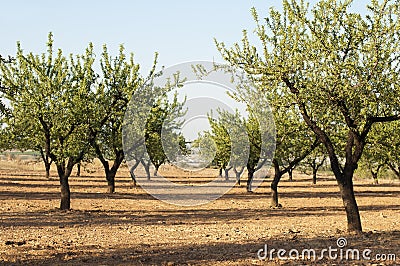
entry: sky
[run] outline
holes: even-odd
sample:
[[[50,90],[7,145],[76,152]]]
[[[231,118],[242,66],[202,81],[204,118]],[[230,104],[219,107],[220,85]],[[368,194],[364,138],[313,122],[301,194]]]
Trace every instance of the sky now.
[[[55,42],[55,47],[63,49],[64,53],[82,53],[90,41],[94,44],[96,53],[99,58],[103,44],[107,44],[112,54],[117,54],[119,44],[124,44],[128,52],[133,52],[136,60],[142,67],[142,73],[146,74],[152,64],[155,51],[159,53],[159,66],[169,66],[178,63],[196,60],[211,60],[220,61],[220,57],[214,43],[214,38],[229,45],[241,40],[242,34],[242,29],[254,30],[254,23],[250,13],[250,8],[255,7],[263,17],[267,15],[268,9],[273,6],[281,9],[281,0],[239,0],[235,1],[221,0],[184,1],[174,0],[163,1],[147,0],[118,0],[112,1],[96,0],[79,0],[63,1],[41,0],[32,1],[26,0],[1,1],[0,26],[0,52],[3,56],[14,55],[16,50],[16,42],[20,41],[23,49],[27,52],[33,52],[40,53],[44,51],[48,33],[53,31]],[[353,5],[356,10],[362,9],[364,5],[363,1],[357,0]]]
[[[214,44],[214,39],[225,42],[228,47],[242,39],[242,29],[247,29],[250,34],[255,26],[250,10],[253,6],[257,9],[260,17],[266,17],[270,7],[282,8],[282,0],[204,0],[200,1],[180,0],[157,1],[153,0],[118,0],[112,1],[96,0],[74,0],[66,1],[40,0],[32,1],[14,0],[1,2],[0,27],[0,52],[1,56],[16,55],[16,42],[20,41],[25,52],[41,53],[45,51],[48,33],[52,32],[55,40],[54,44],[55,48],[61,48],[65,54],[73,53],[78,54],[84,53],[89,42],[93,43],[96,56],[100,58],[103,44],[107,44],[110,54],[117,55],[120,44],[124,44],[127,53],[133,52],[135,56],[135,61],[141,65],[141,73],[146,77],[152,65],[155,52],[159,52],[158,69],[162,66],[168,67],[183,62],[204,60],[209,61],[222,62],[221,58]],[[192,125],[203,125],[207,123],[205,115],[196,121],[191,123],[190,128],[186,127],[187,134],[193,139],[196,135],[198,130]],[[353,3],[353,9],[359,11],[365,10],[363,1],[358,0]],[[256,38],[249,34],[250,41],[257,42]],[[215,87],[208,90],[214,93],[217,91]],[[224,102],[230,102],[226,96]],[[214,96],[222,100],[222,96]],[[230,104],[232,109],[238,108]],[[317,1],[311,0],[311,5]],[[209,112],[204,109],[204,115]]]

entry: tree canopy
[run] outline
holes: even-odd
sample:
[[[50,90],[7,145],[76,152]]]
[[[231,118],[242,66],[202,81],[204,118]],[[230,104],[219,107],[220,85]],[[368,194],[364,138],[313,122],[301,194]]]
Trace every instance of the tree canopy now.
[[[4,87],[2,91],[5,97],[10,101],[12,112],[11,118],[12,122],[9,126],[15,126],[21,134],[21,138],[28,137],[34,146],[40,147],[41,151],[56,164],[61,186],[61,209],[70,209],[70,193],[68,179],[74,165],[81,161],[90,148],[91,139],[95,136],[89,132],[89,123],[94,120],[93,109],[95,105],[93,87],[96,80],[96,75],[92,68],[94,60],[93,48],[90,43],[84,55],[65,57],[60,49],[54,54],[52,34],[50,32],[47,47],[47,52],[40,55],[36,55],[32,53],[25,54],[18,42],[16,60],[11,64],[0,64]]]

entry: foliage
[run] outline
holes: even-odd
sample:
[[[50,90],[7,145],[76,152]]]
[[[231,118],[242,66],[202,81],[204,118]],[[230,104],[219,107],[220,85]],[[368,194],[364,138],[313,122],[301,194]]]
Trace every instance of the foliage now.
[[[175,133],[181,126],[183,122],[179,120],[184,114],[183,110],[184,102],[182,103],[178,102],[177,95],[176,93],[171,103],[165,96],[161,98],[156,102],[151,110],[146,122],[145,135],[145,142],[148,155],[156,170],[155,175],[157,175],[157,172],[160,166],[168,161],[174,161],[179,155],[183,155],[187,153],[185,139],[182,134]]]
[[[398,74],[400,69],[400,58],[399,54],[400,40],[399,2],[387,0],[380,2],[373,0],[368,7],[368,14],[364,17],[349,10],[352,1],[321,0],[310,10],[304,2],[284,0],[282,13],[272,8],[269,15],[265,20],[260,20],[257,12],[253,8],[252,13],[257,25],[255,32],[262,45],[261,51],[251,44],[245,30],[241,45],[235,44],[232,48],[228,48],[222,43],[217,43],[218,48],[225,60],[234,66],[242,68],[260,84],[260,91],[278,95],[297,107],[304,122],[317,136],[326,148],[332,169],[338,182],[348,220],[348,231],[358,232],[362,230],[358,209],[353,190],[353,175],[364,150],[367,137],[375,123],[386,122],[400,119],[400,78]]]
[[[175,132],[179,127],[181,123],[180,119],[183,113],[183,103],[179,103],[175,94],[172,103],[168,101],[167,93],[182,86],[184,79],[180,79],[178,72],[164,82],[161,78],[162,83],[157,79],[162,73],[162,71],[151,76],[142,86],[138,87],[128,104],[124,117],[122,128],[122,138],[123,148],[126,160],[130,166],[135,167],[139,161],[145,168],[148,180],[150,178],[150,174],[149,170],[151,163],[155,164],[157,170],[160,165],[168,160],[172,160],[181,153],[186,153],[187,151],[184,138]]]
[[[114,58],[110,56],[106,45],[104,45],[102,56],[100,63],[102,72],[102,76],[97,89],[95,97],[96,106],[95,107],[96,118],[91,124],[90,130],[96,137],[91,143],[97,156],[103,165],[108,183],[108,192],[112,194],[115,190],[115,183],[114,179],[117,171],[124,159],[124,154],[122,144],[122,126],[125,112],[132,96],[139,87],[146,81],[139,73],[139,65],[134,62],[133,53],[128,59],[125,53],[124,45],[120,45],[119,55]],[[149,76],[153,74],[156,63],[156,57],[151,71]],[[112,160],[112,165],[109,164]]]
[[[18,42],[16,60],[11,64],[0,64],[4,87],[1,91],[10,102],[12,115],[7,126],[13,126],[12,132],[22,141],[30,143],[28,147],[40,146],[40,150],[56,164],[62,187],[62,194],[61,209],[69,209],[69,190],[68,179],[74,165],[81,161],[89,149],[92,136],[89,131],[89,122],[93,120],[94,93],[92,89],[96,79],[92,66],[94,61],[93,48],[90,43],[85,54],[74,57],[70,56],[69,60],[63,55],[61,49],[54,53],[52,35],[50,32],[47,47],[47,53],[36,55],[32,53],[25,54]]]
[[[208,118],[211,128],[211,132],[205,132],[196,140],[201,148],[201,152],[207,159],[214,155],[214,162],[222,169],[228,166],[233,167],[235,172],[239,172],[239,178],[242,171],[245,166],[249,172],[248,185],[248,190],[251,191],[251,184],[254,172],[260,169],[267,162],[270,146],[262,144],[262,141],[271,137],[271,132],[261,130],[260,124],[258,119],[254,113],[250,112],[247,118],[242,116],[237,109],[234,114],[224,110],[217,110],[218,114],[218,118],[214,118],[210,114]]]
[[[324,165],[327,159],[327,156],[323,146],[322,145],[318,145],[304,160],[304,164],[310,167],[312,171],[313,179],[313,184],[316,184],[317,178],[317,173],[320,168]]]
[[[371,132],[368,137],[365,152],[363,153],[362,162],[364,166],[368,169],[377,183],[378,174],[381,169],[386,166],[390,168],[396,175],[396,176],[400,178],[400,143],[397,132],[400,132],[400,124],[399,120],[394,122],[388,123],[381,125],[374,125]]]
[[[209,163],[209,165],[203,165],[206,166],[210,166],[214,164],[216,160],[214,160],[216,157],[217,148],[215,143],[213,139],[213,136],[210,131],[205,131],[200,133],[198,133],[198,137],[193,141],[192,145],[191,150],[197,149],[201,160],[204,162]]]

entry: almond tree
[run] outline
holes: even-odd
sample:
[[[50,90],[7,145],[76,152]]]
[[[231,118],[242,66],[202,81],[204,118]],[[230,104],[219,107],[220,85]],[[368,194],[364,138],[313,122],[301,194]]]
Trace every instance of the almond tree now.
[[[210,135],[216,147],[215,154],[213,161],[213,164],[217,165],[219,169],[219,177],[222,177],[222,171],[227,168],[228,164],[230,163],[231,157],[231,142],[228,130],[226,125],[221,121],[217,121],[209,114],[208,119],[211,128],[212,134]],[[203,150],[205,150],[205,146],[203,144]],[[211,146],[210,148],[212,149],[215,146]],[[221,114],[221,112],[218,113]],[[227,176],[224,177],[227,178]]]
[[[12,115],[21,130],[24,126],[28,131],[20,133],[23,139],[29,132],[29,139],[35,138],[38,145],[43,145],[44,154],[56,164],[61,190],[61,201],[60,206],[61,210],[70,209],[70,191],[68,179],[75,164],[81,161],[90,148],[89,144],[94,137],[89,130],[89,124],[93,119],[94,94],[92,89],[96,79],[92,66],[94,61],[93,49],[90,43],[85,54],[74,57],[70,56],[69,60],[62,53],[61,48],[54,54],[52,34],[50,32],[47,47],[47,52],[40,55],[36,55],[32,53],[25,54],[18,42],[16,60],[11,64],[5,64],[1,63],[0,67],[3,80],[2,92],[10,102]]]
[[[158,99],[154,104],[153,108],[151,109],[147,118],[145,132],[145,143],[148,156],[148,160],[142,159],[142,165],[144,166],[148,179],[150,179],[149,167],[151,162],[155,167],[154,176],[157,176],[158,172],[160,166],[168,161],[175,160],[178,155],[184,155],[185,151],[185,140],[182,134],[178,134],[176,131],[181,127],[183,122],[179,120],[183,116],[184,112],[182,111],[184,102],[182,103],[178,102],[177,93],[171,102],[164,96]]]
[[[122,144],[125,158],[130,168],[131,176],[135,184],[136,181],[134,171],[139,164],[143,165],[146,171],[147,179],[150,179],[150,167],[152,162],[149,151],[155,147],[158,156],[158,152],[163,152],[164,147],[162,142],[158,139],[156,143],[152,143],[151,138],[156,136],[151,134],[155,132],[158,134],[165,130],[167,139],[171,136],[176,136],[169,144],[173,145],[174,151],[179,150],[180,137],[170,132],[177,129],[182,113],[182,109],[183,103],[178,103],[176,93],[173,102],[168,102],[167,97],[167,93],[176,88],[182,87],[184,80],[179,78],[179,73],[175,73],[165,81],[163,78],[157,80],[156,78],[162,76],[162,72],[149,75],[149,77],[143,84],[136,89],[127,106],[122,123]],[[174,152],[167,152],[173,156]]]
[[[45,176],[47,179],[50,178],[50,168],[53,161],[52,160],[45,150],[45,136],[39,136],[35,133],[41,130],[41,125],[37,123],[31,123],[29,116],[25,116],[23,113],[19,113],[20,111],[24,111],[24,109],[20,110],[15,108],[14,107],[13,112],[9,112],[10,114],[4,117],[3,121],[5,128],[3,129],[4,137],[2,140],[8,142],[8,149],[17,149],[22,151],[27,150],[31,150],[35,151],[39,153],[43,163],[45,167]]]
[[[107,182],[107,193],[115,193],[115,177],[117,172],[125,157],[122,145],[122,126],[125,112],[132,96],[146,80],[150,79],[154,72],[157,58],[157,53],[154,60],[153,66],[147,78],[142,77],[139,72],[140,66],[134,62],[133,54],[128,58],[125,53],[124,45],[120,45],[119,55],[115,57],[110,56],[106,45],[104,45],[102,56],[100,62],[102,72],[102,76],[97,90],[95,102],[97,103],[95,107],[96,117],[90,127],[91,133],[96,136],[91,143],[97,157],[103,165]]]
[[[312,132],[302,121],[301,115],[298,109],[289,101],[283,98],[278,94],[269,94],[261,95],[257,90],[257,84],[253,84],[245,79],[241,79],[241,86],[238,86],[235,92],[230,94],[235,100],[247,104],[250,114],[249,118],[242,120],[246,127],[248,142],[250,149],[249,156],[249,160],[246,166],[248,172],[247,189],[248,193],[252,191],[251,186],[254,172],[260,169],[267,161],[260,158],[270,158],[272,166],[274,167],[274,177],[271,183],[271,208],[281,207],[278,201],[278,186],[281,179],[284,174],[289,173],[307,156],[320,144],[316,136]],[[234,116],[227,113],[222,113],[222,127],[234,126],[236,121],[240,121],[241,117],[237,112]],[[239,154],[239,160],[246,156],[242,155],[246,141],[242,137],[239,141],[243,144],[239,146],[239,150],[232,152],[233,159],[235,155]],[[239,136],[238,128],[241,126],[236,124],[233,135]],[[262,139],[267,145],[261,148]],[[220,141],[224,146],[227,141]],[[264,154],[259,158],[260,153]],[[234,161],[229,164],[235,164]]]
[[[380,158],[386,158],[385,163],[393,172],[400,180],[400,139],[398,138],[400,131],[400,121],[396,121],[394,122],[385,124],[384,126],[374,128],[374,131],[377,131],[377,134],[372,134],[377,136],[378,138],[377,140],[375,136],[376,143],[378,152],[375,155],[379,154],[379,157],[375,157],[375,161],[379,162],[379,160],[383,160]]]
[[[237,111],[233,114],[224,110],[218,110],[218,119],[212,119],[209,116],[209,121],[211,128],[209,135],[215,144],[209,150],[215,149],[215,161],[222,160],[234,167],[236,172],[242,172],[244,167],[246,167],[248,176],[246,188],[248,192],[252,192],[252,185],[255,172],[262,168],[268,161],[272,157],[271,153],[274,149],[270,146],[274,146],[274,127],[270,127],[269,130],[264,130],[266,125],[261,126],[258,118],[256,114],[250,111],[248,117],[244,117]],[[272,122],[268,118],[263,121]],[[267,143],[261,143],[264,141],[270,141]]]
[[[363,166],[367,168],[370,172],[374,180],[374,184],[378,184],[378,178],[380,170],[384,168],[385,166],[392,170],[395,175],[400,179],[400,142],[398,136],[398,132],[400,132],[400,124],[399,120],[394,122],[388,123],[379,126],[375,125],[372,130],[367,140],[365,152],[363,154],[362,160]]]
[[[318,140],[301,120],[301,116],[297,110],[297,109],[292,106],[288,108],[283,108],[279,106],[279,101],[271,97],[270,102],[271,105],[274,109],[274,114],[276,131],[276,149],[272,163],[274,168],[274,177],[271,183],[271,207],[282,207],[278,200],[278,186],[281,179],[284,174],[288,173],[303,160],[320,144]]]
[[[322,146],[320,145],[310,154],[305,158],[304,163],[306,165],[310,167],[312,171],[312,183],[315,184],[317,183],[317,175],[318,171],[324,164],[326,162],[327,156]]]
[[[284,0],[282,13],[272,8],[267,18],[261,20],[254,8],[252,12],[256,23],[255,33],[262,45],[261,50],[250,44],[245,30],[241,44],[235,44],[232,48],[228,48],[222,43],[217,43],[218,48],[225,60],[233,66],[240,67],[260,83],[260,93],[270,93],[279,95],[296,106],[301,114],[302,120],[314,133],[325,147],[330,160],[330,164],[340,190],[347,217],[348,232],[359,233],[362,229],[358,206],[354,195],[353,176],[364,150],[367,138],[374,124],[400,120],[400,78],[399,74],[400,66],[400,19],[400,3],[395,0],[372,1],[365,16],[350,11],[351,1],[321,0],[310,10],[305,2]],[[340,142],[345,143],[344,148],[336,144],[332,126],[344,128]]]

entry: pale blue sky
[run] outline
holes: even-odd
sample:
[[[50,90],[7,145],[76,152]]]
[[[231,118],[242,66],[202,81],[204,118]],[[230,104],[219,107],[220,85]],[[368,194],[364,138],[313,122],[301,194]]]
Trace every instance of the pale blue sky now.
[[[229,45],[242,40],[242,29],[246,29],[251,33],[254,28],[254,24],[250,11],[251,7],[256,7],[261,17],[265,17],[272,6],[281,9],[281,0],[238,0],[234,1],[222,0],[183,1],[173,0],[164,1],[146,0],[118,0],[112,1],[96,0],[77,0],[63,1],[39,0],[33,1],[25,0],[1,1],[0,28],[0,54],[4,56],[15,55],[16,42],[20,41],[23,49],[27,52],[39,53],[44,52],[48,33],[53,31],[55,42],[55,47],[62,48],[64,54],[75,53],[83,53],[89,42],[94,44],[96,54],[99,59],[103,43],[107,44],[111,53],[115,55],[118,51],[119,44],[124,44],[127,52],[133,52],[135,56],[135,61],[140,63],[143,75],[147,74],[152,63],[155,51],[159,52],[159,66],[169,66],[184,62],[201,60],[221,62],[219,54],[214,45],[214,38]],[[199,131],[206,129],[207,120],[203,117],[187,125],[183,130],[186,138],[195,139]],[[229,96],[216,95],[216,88],[212,86],[206,87],[202,86],[202,92],[206,91],[222,101],[228,103],[232,110],[240,107],[238,103],[229,102]],[[353,6],[355,10],[362,12],[365,4],[361,0],[357,0]],[[193,98],[197,95],[192,91],[188,98]],[[257,40],[249,34],[250,40]],[[207,108],[203,114],[209,113]]]
[[[115,55],[119,44],[124,43],[128,52],[134,52],[136,60],[142,65],[145,73],[150,66],[153,58],[154,52],[159,51],[159,65],[167,66],[182,62],[196,60],[219,60],[220,58],[213,41],[214,37],[229,44],[239,41],[242,36],[242,29],[254,30],[254,25],[250,12],[251,7],[256,7],[260,14],[265,16],[270,6],[281,7],[281,0],[240,0],[236,1],[220,0],[185,1],[171,0],[166,1],[138,0],[126,1],[122,0],[110,1],[79,0],[63,1],[40,0],[34,1],[13,0],[1,2],[0,29],[0,55],[15,54],[16,41],[20,41],[25,51],[44,52],[48,31],[54,32],[55,46],[62,48],[65,53],[82,53],[89,42],[93,42],[98,57],[103,44],[107,44]],[[357,0],[354,5],[354,9],[363,11],[364,1]]]

